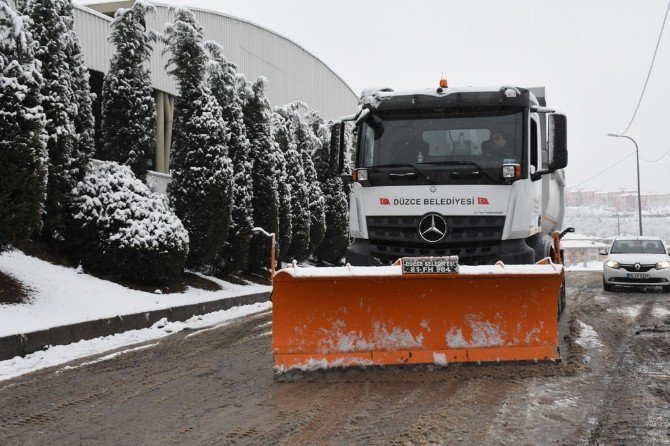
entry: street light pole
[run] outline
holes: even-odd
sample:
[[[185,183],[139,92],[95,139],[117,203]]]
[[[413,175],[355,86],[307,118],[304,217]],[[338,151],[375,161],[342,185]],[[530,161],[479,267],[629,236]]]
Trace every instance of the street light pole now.
[[[638,206],[639,232],[639,235],[642,236],[643,234],[642,222],[641,205],[640,180],[639,154],[639,150],[638,145],[633,138],[626,135],[622,135],[609,133],[608,136],[613,137],[618,137],[625,138],[630,140],[634,143],[636,151],[637,171],[637,184]]]
[[[620,225],[620,221],[619,214],[616,210],[604,208],[604,210],[609,211],[610,211],[616,214],[617,219],[617,223],[618,235],[621,235]]]

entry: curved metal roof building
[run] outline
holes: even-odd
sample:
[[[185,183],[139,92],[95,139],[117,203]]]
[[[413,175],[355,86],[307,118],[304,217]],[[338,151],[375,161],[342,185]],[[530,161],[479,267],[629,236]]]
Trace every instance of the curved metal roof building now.
[[[249,81],[261,75],[268,79],[267,94],[272,105],[280,105],[299,100],[305,102],[311,110],[317,110],[326,119],[332,119],[349,114],[357,107],[358,98],[351,88],[331,69],[320,59],[289,39],[257,24],[219,12],[189,7],[204,29],[205,40],[213,40],[223,45],[226,59],[237,64],[239,72],[244,74]],[[94,92],[100,94],[102,86],[102,76],[108,71],[114,48],[108,41],[112,17],[117,9],[131,7],[134,1],[111,1],[74,6],[74,28],[79,34],[85,62],[91,73],[91,85]],[[150,64],[152,80],[155,89],[158,117],[157,127],[158,141],[154,163],[155,171],[169,172],[169,149],[171,141],[171,124],[175,97],[179,94],[175,81],[166,71],[167,56],[162,55],[164,44],[156,42]],[[173,20],[171,5],[153,2],[157,12],[146,17],[147,28],[162,32],[166,23]],[[96,115],[99,119],[99,102],[97,101]]]

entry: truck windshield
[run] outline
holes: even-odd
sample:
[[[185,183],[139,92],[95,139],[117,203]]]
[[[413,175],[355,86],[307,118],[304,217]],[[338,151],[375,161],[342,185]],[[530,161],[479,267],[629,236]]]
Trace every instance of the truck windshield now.
[[[359,159],[359,167],[368,167],[404,163],[418,164],[447,165],[455,161],[465,161],[474,163],[482,168],[499,168],[506,163],[521,163],[522,159],[523,112],[517,110],[480,113],[401,115],[371,114],[361,128],[361,151]]]
[[[613,243],[611,250],[611,254],[637,253],[642,254],[665,254],[665,250],[661,241],[659,240],[618,240]]]

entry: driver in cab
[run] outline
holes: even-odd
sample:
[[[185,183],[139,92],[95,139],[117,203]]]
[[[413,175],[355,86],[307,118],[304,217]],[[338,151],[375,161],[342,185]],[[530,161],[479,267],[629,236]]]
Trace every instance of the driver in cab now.
[[[504,158],[514,158],[514,152],[512,148],[510,138],[503,132],[497,131],[492,133],[490,139],[482,144],[483,152],[492,156]]]

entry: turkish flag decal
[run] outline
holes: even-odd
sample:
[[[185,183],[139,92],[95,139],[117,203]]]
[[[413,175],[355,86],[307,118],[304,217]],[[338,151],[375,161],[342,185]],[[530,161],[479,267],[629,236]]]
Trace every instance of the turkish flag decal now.
[[[487,198],[485,197],[477,197],[478,205],[488,205],[490,204]]]
[[[389,205],[391,204],[389,199],[387,198],[381,198],[380,196],[380,205]]]

